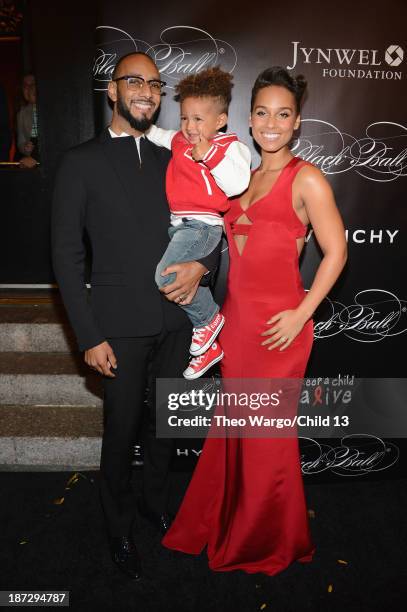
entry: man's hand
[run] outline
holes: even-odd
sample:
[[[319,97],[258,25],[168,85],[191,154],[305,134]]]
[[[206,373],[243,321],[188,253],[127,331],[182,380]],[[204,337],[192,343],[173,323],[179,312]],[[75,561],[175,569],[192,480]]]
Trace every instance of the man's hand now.
[[[105,376],[112,377],[116,377],[111,370],[111,368],[117,368],[117,360],[111,347],[107,341],[105,341],[100,344],[85,351],[84,358],[86,364]]]
[[[195,261],[170,265],[162,272],[162,276],[172,273],[176,273],[176,278],[174,282],[161,288],[160,290],[168,300],[179,304],[186,305],[191,302],[196,292],[203,274],[207,272],[206,268],[201,264]]]
[[[198,143],[194,146],[191,152],[191,155],[195,162],[201,161],[212,146],[206,137],[200,132],[200,139]]]
[[[26,168],[30,169],[35,167],[37,166],[37,162],[35,159],[30,156],[26,157],[23,157],[19,162],[21,168]]]

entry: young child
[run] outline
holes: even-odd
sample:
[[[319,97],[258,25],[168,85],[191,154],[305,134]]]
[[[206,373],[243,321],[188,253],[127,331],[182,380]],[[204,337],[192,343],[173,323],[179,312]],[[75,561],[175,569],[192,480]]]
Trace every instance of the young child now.
[[[174,281],[176,274],[161,275],[162,271],[171,264],[200,259],[212,252],[221,239],[223,230],[223,215],[229,208],[228,198],[239,194],[246,190],[250,180],[250,169],[251,155],[247,146],[237,140],[236,135],[219,132],[226,124],[228,109],[231,100],[232,76],[218,68],[211,68],[183,79],[176,87],[176,99],[181,105],[181,131],[165,130],[152,126],[146,136],[156,144],[171,149],[172,157],[168,166],[166,178],[166,190],[171,214],[170,243],[157,267],[155,281],[160,288]],[[224,318],[208,287],[199,286],[191,303],[187,305],[179,304],[187,313],[193,325],[193,334],[190,351],[193,357],[183,374],[188,380],[198,378],[223,357],[223,351],[215,340],[224,323]]]

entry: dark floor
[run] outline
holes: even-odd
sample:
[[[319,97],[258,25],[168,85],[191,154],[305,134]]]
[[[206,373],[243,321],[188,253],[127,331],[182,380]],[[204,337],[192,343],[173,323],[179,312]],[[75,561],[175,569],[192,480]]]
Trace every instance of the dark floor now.
[[[169,551],[160,546],[160,537],[148,523],[140,519],[137,540],[144,559],[145,577],[139,584],[129,581],[111,564],[98,495],[98,472],[82,472],[67,491],[66,484],[73,473],[52,472],[28,473],[2,472],[0,476],[0,517],[1,523],[0,564],[0,590],[56,589],[69,590],[72,610],[163,612],[249,612],[259,610],[274,612],[330,611],[353,612],[400,612],[407,607],[406,535],[407,479],[371,482],[356,480],[344,483],[306,484],[308,507],[316,515],[310,519],[317,552],[311,564],[295,564],[277,576],[249,575],[239,572],[219,573],[208,570],[205,553],[195,557]],[[179,499],[187,480],[188,474],[174,473],[174,489]],[[140,472],[135,472],[136,490],[140,479]]]

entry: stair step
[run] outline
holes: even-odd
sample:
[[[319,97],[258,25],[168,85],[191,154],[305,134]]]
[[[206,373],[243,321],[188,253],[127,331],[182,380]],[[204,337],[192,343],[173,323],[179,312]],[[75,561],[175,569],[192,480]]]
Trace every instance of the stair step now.
[[[36,304],[0,305],[0,351],[57,352],[67,352],[77,350],[77,344],[62,305],[54,303],[48,304]]]
[[[0,434],[4,437],[65,437],[69,438],[82,437],[101,437],[103,429],[103,412],[101,406],[74,406],[0,405]]]
[[[101,449],[101,438],[89,437],[72,438],[52,437],[5,437],[0,439],[0,471],[21,470],[27,471],[40,470],[56,470],[87,469],[91,470],[99,468]]]
[[[64,308],[61,304],[49,303],[45,303],[43,304],[18,304],[12,305],[10,304],[0,305],[0,324],[6,323],[9,324],[31,323],[36,324],[47,324],[67,322]]]
[[[97,469],[100,461],[101,439],[103,427],[103,415],[101,407],[87,406],[45,406],[1,405],[0,410],[0,470],[23,468],[36,469],[40,467],[44,469],[60,469],[64,466],[74,469],[85,467],[89,469]]]
[[[34,353],[0,352],[0,404],[29,405],[52,405],[56,406],[67,405],[84,405],[97,406],[101,404],[103,395],[101,380],[99,375],[86,366],[80,353]]]
[[[58,290],[46,290],[8,289],[0,288],[0,470],[30,470],[99,469],[103,423],[101,377],[83,363],[83,355],[79,353],[62,304]]]
[[[69,353],[50,352],[44,353],[40,352],[34,353],[4,352],[0,352],[0,374],[47,374],[51,375],[64,374],[78,374],[84,376],[90,371],[84,362],[81,353]]]
[[[16,289],[0,288],[0,305],[7,304],[40,304],[61,303],[61,299],[59,291],[57,288],[53,289]]]
[[[0,352],[14,352],[18,351],[35,352],[67,352],[77,350],[77,345],[74,336],[67,326],[65,327],[60,324],[32,324],[20,323],[18,324],[4,323],[0,325]]]

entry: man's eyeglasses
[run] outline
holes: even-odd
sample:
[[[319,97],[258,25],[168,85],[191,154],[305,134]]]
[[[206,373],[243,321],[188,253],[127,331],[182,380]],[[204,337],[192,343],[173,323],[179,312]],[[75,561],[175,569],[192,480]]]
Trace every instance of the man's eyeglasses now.
[[[125,75],[111,80],[114,81],[127,80],[127,87],[131,90],[138,91],[142,89],[145,83],[147,83],[153,93],[162,95],[162,90],[165,86],[166,82],[159,80],[154,79],[146,80],[142,77],[138,76]]]

